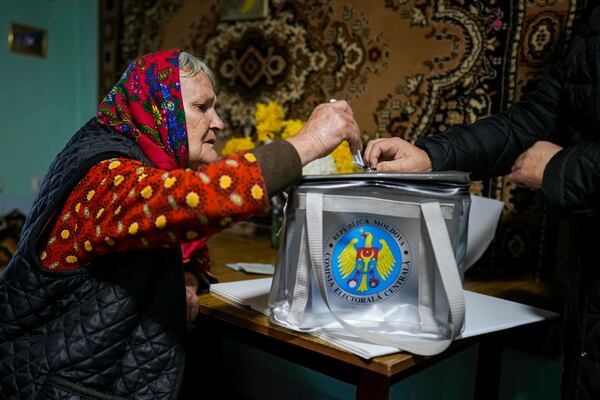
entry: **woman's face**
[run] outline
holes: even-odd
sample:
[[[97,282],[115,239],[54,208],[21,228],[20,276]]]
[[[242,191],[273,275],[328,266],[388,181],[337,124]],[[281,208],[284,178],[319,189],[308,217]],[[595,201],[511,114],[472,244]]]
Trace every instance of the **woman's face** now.
[[[216,96],[212,85],[208,77],[203,73],[199,73],[193,77],[187,77],[185,72],[181,71],[182,76],[180,78],[182,98],[183,102],[188,136],[189,156],[189,165],[193,168],[197,168],[200,164],[213,162],[218,159],[218,155],[214,147],[216,136],[224,127],[223,122],[216,111],[215,107],[216,101]]]

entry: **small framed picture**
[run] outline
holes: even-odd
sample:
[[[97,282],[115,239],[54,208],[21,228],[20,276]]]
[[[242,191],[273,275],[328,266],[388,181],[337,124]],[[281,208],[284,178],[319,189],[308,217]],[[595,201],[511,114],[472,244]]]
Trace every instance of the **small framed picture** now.
[[[269,7],[268,0],[223,0],[221,3],[221,21],[234,21],[245,20],[262,19],[268,17],[269,13]]]
[[[11,23],[11,30],[9,34],[9,47],[11,51],[18,53],[27,54],[41,57],[45,57],[47,52],[47,34],[46,30],[15,23]]]

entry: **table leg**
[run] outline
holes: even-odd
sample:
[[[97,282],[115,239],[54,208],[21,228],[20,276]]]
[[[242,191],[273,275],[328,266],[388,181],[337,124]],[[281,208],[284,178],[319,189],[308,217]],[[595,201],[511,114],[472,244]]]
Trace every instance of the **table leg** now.
[[[499,334],[484,335],[479,342],[479,352],[477,364],[474,399],[488,399],[490,400],[497,399],[500,386],[500,379],[502,367],[503,343],[503,336]]]
[[[390,387],[390,379],[383,375],[364,371],[366,372],[359,372],[358,381],[356,385],[356,400],[388,400]]]

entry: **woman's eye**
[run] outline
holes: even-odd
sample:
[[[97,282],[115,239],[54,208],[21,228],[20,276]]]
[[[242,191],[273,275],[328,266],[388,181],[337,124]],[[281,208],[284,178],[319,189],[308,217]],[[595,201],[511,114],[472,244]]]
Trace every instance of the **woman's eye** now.
[[[200,111],[202,112],[206,112],[208,109],[208,105],[204,104],[199,104],[201,105],[196,105],[196,108]]]

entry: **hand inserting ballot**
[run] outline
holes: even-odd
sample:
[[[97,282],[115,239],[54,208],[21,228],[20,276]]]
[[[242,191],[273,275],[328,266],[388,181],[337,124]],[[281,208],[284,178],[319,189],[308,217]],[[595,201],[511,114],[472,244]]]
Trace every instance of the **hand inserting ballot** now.
[[[361,168],[366,169],[366,167],[362,157],[361,152],[360,150],[356,150],[352,152],[352,158],[353,164]],[[336,102],[336,99],[333,98],[328,101],[331,103]]]
[[[360,137],[360,132],[351,108],[347,102],[343,100],[326,103],[321,104],[315,108],[304,126],[296,136],[287,139],[295,148],[299,155],[303,166],[316,159],[321,158],[327,155],[337,148],[344,140],[348,140],[352,152],[359,152],[362,148],[362,143]]]

